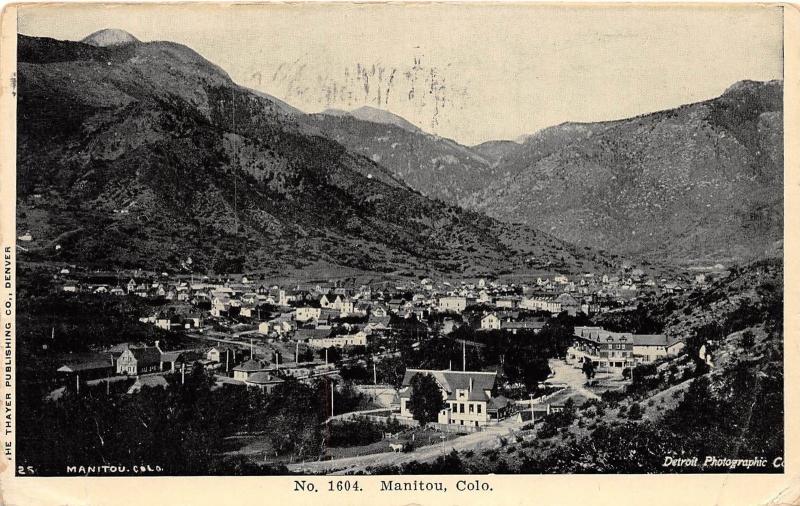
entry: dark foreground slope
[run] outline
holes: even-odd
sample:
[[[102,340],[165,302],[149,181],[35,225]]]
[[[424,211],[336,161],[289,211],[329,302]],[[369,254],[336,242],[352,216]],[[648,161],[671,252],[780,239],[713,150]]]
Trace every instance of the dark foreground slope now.
[[[570,270],[588,269],[604,261],[528,227],[503,224],[476,213],[464,211],[423,197],[380,165],[327,138],[311,134],[306,121],[269,97],[238,86],[221,70],[185,46],[167,42],[142,43],[135,41],[105,46],[19,36],[18,167],[18,233],[30,233],[34,240],[20,244],[23,260],[71,262],[106,268],[139,267],[153,270],[176,269],[191,257],[195,269],[234,272],[249,269],[269,270],[331,264],[383,272],[420,269],[470,273],[535,267]]]

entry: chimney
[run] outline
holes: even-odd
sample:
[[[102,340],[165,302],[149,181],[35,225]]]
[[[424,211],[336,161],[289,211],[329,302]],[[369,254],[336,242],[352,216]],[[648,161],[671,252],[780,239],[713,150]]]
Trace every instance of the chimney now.
[[[473,377],[470,376],[469,381],[469,391],[471,392],[473,389]]]

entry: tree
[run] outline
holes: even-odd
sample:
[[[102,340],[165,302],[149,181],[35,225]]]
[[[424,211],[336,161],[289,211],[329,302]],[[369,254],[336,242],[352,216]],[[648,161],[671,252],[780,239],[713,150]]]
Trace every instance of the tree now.
[[[267,409],[270,414],[267,430],[267,434],[276,454],[282,454],[291,453],[295,458],[312,454],[320,448],[322,441],[322,434],[319,427],[328,414],[320,397],[327,399],[322,387],[315,389],[294,379],[288,379],[275,387],[268,397],[268,405]]]
[[[748,329],[742,333],[742,338],[741,343],[744,348],[749,348],[753,346],[755,342],[755,336],[752,330]]]
[[[547,379],[550,371],[546,358],[537,356],[537,354],[531,350],[523,348],[509,348],[507,353],[504,354],[503,371],[508,380],[514,383],[523,383],[528,390],[535,388],[538,383]]]
[[[335,363],[341,361],[341,352],[340,348],[336,347],[330,347],[328,348],[319,348],[318,352],[320,359],[327,359],[328,363]],[[327,349],[327,355],[325,354]]]
[[[596,367],[592,361],[585,358],[582,366],[582,370],[585,375],[587,379],[587,382],[591,382],[591,380],[595,377],[596,373]]]
[[[313,352],[310,348],[306,348],[306,349],[300,352],[299,354],[299,358],[300,362],[310,362],[314,360]]]
[[[402,383],[406,368],[401,358],[392,356],[382,358],[376,365],[377,374],[378,378],[381,383],[387,383],[399,388]]]
[[[435,379],[429,374],[416,374],[411,379],[410,385],[412,389],[411,396],[408,402],[408,408],[412,413],[414,419],[418,421],[423,426],[430,422],[437,420],[439,411],[443,409],[445,404],[440,388]]]

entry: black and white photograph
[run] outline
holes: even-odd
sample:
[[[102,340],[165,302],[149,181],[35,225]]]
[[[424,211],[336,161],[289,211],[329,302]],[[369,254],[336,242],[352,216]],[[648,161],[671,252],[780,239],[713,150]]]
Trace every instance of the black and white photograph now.
[[[358,4],[208,4],[49,4],[17,6],[14,38],[15,169],[2,174],[16,231],[3,230],[7,278],[13,262],[14,349],[6,336],[4,364],[14,372],[13,431],[14,477],[57,477],[290,476],[294,487],[357,494],[366,475],[380,476],[374,491],[489,492],[495,485],[481,478],[500,475],[784,474],[784,9],[781,5]],[[346,476],[340,481],[303,481],[321,475]]]

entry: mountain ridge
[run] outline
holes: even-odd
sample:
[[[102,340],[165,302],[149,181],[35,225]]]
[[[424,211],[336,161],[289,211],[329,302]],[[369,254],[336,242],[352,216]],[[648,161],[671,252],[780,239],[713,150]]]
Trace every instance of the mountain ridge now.
[[[568,241],[617,251],[622,254],[649,257],[664,256],[682,262],[718,260],[729,262],[749,261],[780,254],[782,233],[782,82],[758,82],[736,83],[717,98],[623,120],[586,124],[564,124],[538,132],[498,162],[505,175],[495,186],[475,195],[467,206],[503,220],[512,219],[547,230]]]
[[[782,199],[773,197],[782,195],[782,81],[741,81],[730,85],[719,97],[627,118],[596,122],[564,122],[523,137],[523,142],[491,141],[470,147],[436,142],[435,138],[411,138],[406,133],[386,128],[377,130],[343,120],[322,126],[320,132],[383,164],[412,187],[426,195],[509,222],[528,225],[547,231],[566,241],[652,261],[661,258],[681,264],[745,262],[782,255]],[[713,200],[706,199],[706,188],[712,188]]]
[[[27,261],[67,262],[102,268],[142,267],[151,270],[176,270],[190,256],[196,269],[220,272],[300,270],[321,263],[376,272],[428,272],[471,273],[540,269],[567,271],[593,270],[617,261],[612,257],[577,248],[528,227],[511,226],[422,196],[381,165],[314,131],[318,119],[289,113],[275,101],[233,83],[225,72],[187,47],[167,41],[105,46],[18,36],[18,227],[29,230],[34,239],[20,255]]]

